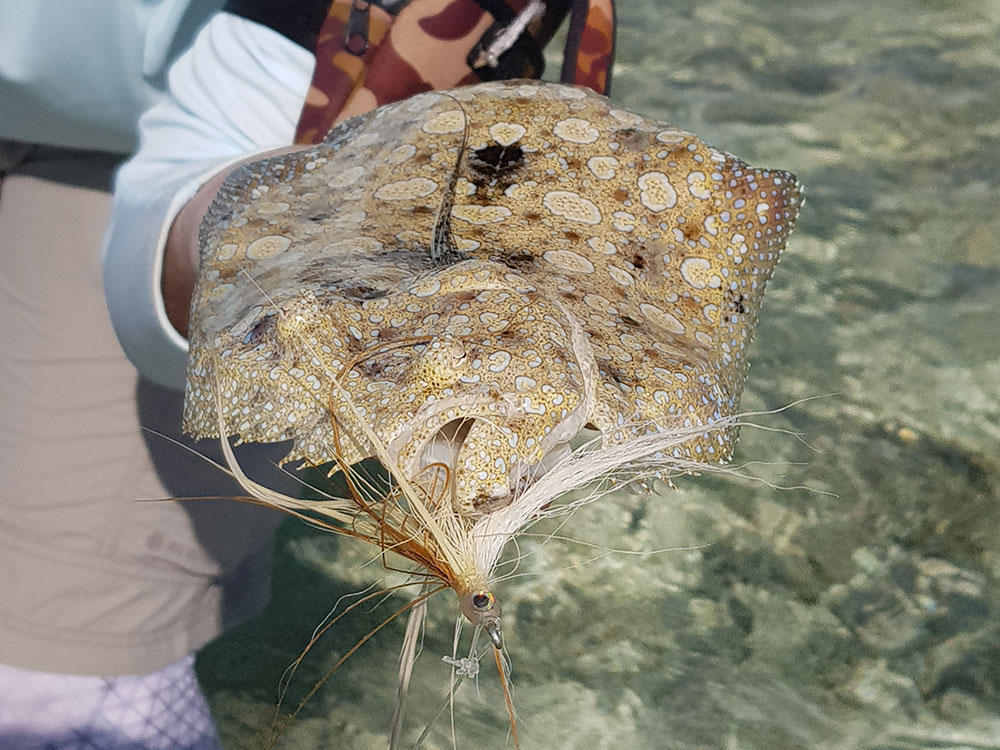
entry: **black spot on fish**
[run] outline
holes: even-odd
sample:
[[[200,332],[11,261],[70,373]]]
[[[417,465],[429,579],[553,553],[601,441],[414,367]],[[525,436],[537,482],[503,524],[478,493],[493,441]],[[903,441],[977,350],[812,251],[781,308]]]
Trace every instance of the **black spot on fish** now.
[[[493,144],[473,151],[468,161],[470,172],[468,179],[477,188],[475,199],[480,203],[491,202],[496,194],[501,193],[515,181],[514,176],[523,163],[525,153],[518,144],[504,146]]]
[[[348,284],[338,288],[337,291],[346,297],[363,300],[378,299],[387,296],[387,291],[360,284]]]
[[[277,314],[275,312],[271,312],[258,320],[247,333],[244,338],[242,343],[246,346],[253,348],[260,344],[270,333],[274,326],[275,319]]]
[[[724,299],[728,306],[731,313],[742,315],[748,313],[748,308],[745,302],[747,298],[744,294],[728,289],[724,294]]]
[[[526,252],[513,252],[499,257],[501,263],[512,269],[517,270],[526,268],[534,265],[534,256]]]
[[[626,149],[637,151],[643,150],[647,148],[649,144],[649,133],[645,131],[640,131],[632,127],[628,127],[617,130],[613,135],[619,140]]]
[[[603,367],[599,369],[599,373],[605,375],[611,379],[616,385],[621,386],[623,390],[634,383],[635,379],[629,375],[626,371],[606,363]]]
[[[363,373],[365,377],[371,380],[377,380],[382,378],[385,371],[392,364],[391,360],[384,356],[378,356],[364,357],[357,362],[352,369],[356,369]]]
[[[517,143],[506,146],[502,146],[497,143],[474,150],[470,165],[472,169],[486,177],[498,177],[514,170],[523,162],[524,152]]]

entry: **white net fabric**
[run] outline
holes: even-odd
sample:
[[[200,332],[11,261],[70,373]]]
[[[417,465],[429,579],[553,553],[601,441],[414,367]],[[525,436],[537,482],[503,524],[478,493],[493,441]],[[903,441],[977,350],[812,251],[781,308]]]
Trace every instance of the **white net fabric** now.
[[[193,657],[189,656],[160,670],[144,675],[108,678],[40,672],[0,665],[0,746],[6,750],[220,750],[216,730],[193,668]]]

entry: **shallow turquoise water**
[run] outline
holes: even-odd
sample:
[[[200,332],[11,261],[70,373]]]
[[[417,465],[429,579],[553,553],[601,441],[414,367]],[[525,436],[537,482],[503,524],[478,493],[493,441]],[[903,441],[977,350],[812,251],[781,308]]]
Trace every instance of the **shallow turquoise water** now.
[[[756,165],[791,169],[807,187],[806,207],[765,300],[743,406],[748,410],[790,409],[755,420],[788,433],[745,429],[736,459],[766,483],[715,477],[689,478],[650,498],[618,496],[581,511],[560,534],[618,550],[676,550],[644,555],[607,554],[578,542],[526,540],[525,576],[500,586],[524,749],[757,748],[1000,748],[1000,302],[1000,3],[985,0],[788,3],[777,0],[621,1],[619,55],[612,99],[631,109],[677,124]],[[228,749],[263,747],[281,673],[337,598],[382,577],[368,550],[291,525],[281,535],[273,604],[264,615],[209,647],[199,664]],[[287,731],[279,747],[383,748],[395,690],[396,653],[404,625],[393,623],[334,675]],[[412,741],[445,701],[454,610],[443,594],[433,607],[407,713]],[[464,685],[455,704],[458,748],[504,748],[506,716],[492,668],[484,665],[480,694]],[[292,682],[293,706],[346,648],[399,604],[394,600],[339,625],[312,653]],[[447,718],[436,723],[424,747],[450,748]]]

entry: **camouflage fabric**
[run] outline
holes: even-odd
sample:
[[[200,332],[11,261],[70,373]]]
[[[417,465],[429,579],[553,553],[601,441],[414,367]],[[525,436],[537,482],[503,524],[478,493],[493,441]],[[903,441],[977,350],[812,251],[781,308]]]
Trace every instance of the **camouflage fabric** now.
[[[614,55],[615,35],[615,16],[613,0],[591,0],[587,5],[587,12],[584,17],[581,13],[579,22],[575,16],[571,21],[561,79],[563,82],[586,86],[600,93],[607,93],[610,85],[610,73]]]
[[[367,41],[361,54],[349,50],[348,23],[355,0],[334,0],[321,29],[315,51],[316,62],[313,76],[297,128],[296,143],[319,143],[351,96],[363,80],[365,71],[393,22],[393,16],[377,6],[370,8],[368,15]]]
[[[542,72],[540,49],[547,43],[568,12],[572,14],[562,79],[606,94],[614,48],[614,0],[546,0],[537,13],[532,13],[538,3],[527,0],[414,0],[400,3],[378,5],[360,0],[333,0],[320,32],[315,52],[316,67],[297,128],[296,143],[319,143],[333,125],[383,105],[426,91],[445,89],[493,78],[539,78]],[[507,28],[515,28],[519,20],[527,20],[523,33],[504,46],[499,61],[483,54],[487,43],[499,38]]]

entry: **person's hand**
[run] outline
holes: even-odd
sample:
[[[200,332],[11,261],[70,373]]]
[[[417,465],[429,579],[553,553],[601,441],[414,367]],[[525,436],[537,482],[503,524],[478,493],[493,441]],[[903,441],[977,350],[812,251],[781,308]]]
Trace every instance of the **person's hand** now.
[[[200,224],[208,208],[228,176],[240,166],[247,163],[303,149],[308,146],[296,145],[257,154],[229,167],[211,178],[179,212],[171,226],[164,253],[161,281],[161,291],[167,315],[174,329],[187,338],[188,332],[190,307],[198,271],[200,252],[198,241]]]

